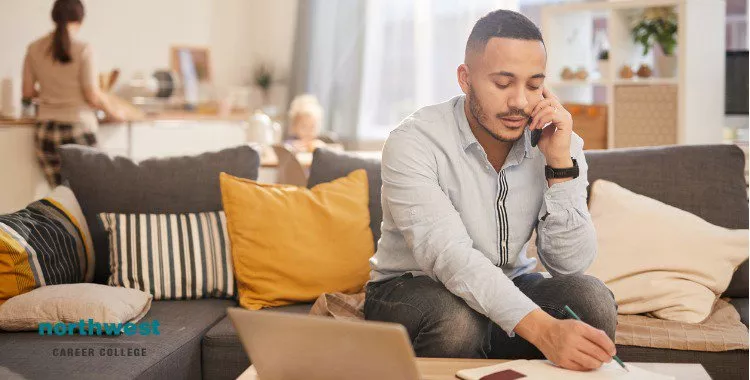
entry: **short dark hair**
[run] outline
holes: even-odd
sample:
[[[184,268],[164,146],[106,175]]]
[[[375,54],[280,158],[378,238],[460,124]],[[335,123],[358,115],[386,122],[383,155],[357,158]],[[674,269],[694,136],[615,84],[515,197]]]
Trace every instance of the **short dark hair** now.
[[[465,53],[467,57],[471,51],[483,51],[490,39],[495,37],[525,40],[537,40],[544,43],[540,30],[533,22],[523,15],[517,12],[501,9],[489,13],[476,22],[467,41]]]

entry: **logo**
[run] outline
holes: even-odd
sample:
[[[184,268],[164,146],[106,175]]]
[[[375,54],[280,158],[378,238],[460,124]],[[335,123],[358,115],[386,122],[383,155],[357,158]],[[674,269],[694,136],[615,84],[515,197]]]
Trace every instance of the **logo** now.
[[[85,322],[82,318],[78,323],[66,323],[62,322],[50,323],[47,322],[39,324],[38,329],[39,335],[55,335],[59,336],[70,335],[79,335],[83,336],[92,335],[123,335],[130,336],[138,334],[141,335],[160,335],[159,328],[159,321],[143,322],[137,324],[132,322],[122,323],[103,323],[95,322],[92,318]]]

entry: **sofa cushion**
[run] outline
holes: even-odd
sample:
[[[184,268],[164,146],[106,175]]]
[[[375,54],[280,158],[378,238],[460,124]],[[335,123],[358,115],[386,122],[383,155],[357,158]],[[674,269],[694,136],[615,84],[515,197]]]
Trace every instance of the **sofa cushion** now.
[[[203,352],[202,361],[203,378],[212,380],[235,379],[249,367],[250,361],[241,344],[238,336],[229,318],[225,317],[209,330],[204,337],[202,348]],[[308,315],[313,304],[296,304],[286,306],[264,309],[266,311],[283,312]]]
[[[603,281],[615,296],[619,314],[639,314],[646,313],[662,319],[692,323],[704,321],[711,313],[718,295],[726,290],[736,267],[748,259],[748,229],[730,229],[710,224],[696,215],[633,192],[614,183],[604,180],[597,180],[591,185],[590,206],[591,218],[596,229],[598,255],[586,272]]]
[[[322,148],[317,148],[313,154],[313,158],[308,181],[308,188],[311,188],[319,184],[332,181],[338,178],[346,176],[351,172],[358,169],[366,169],[369,188],[369,197],[368,206],[370,214],[370,228],[373,235],[374,245],[376,246],[381,234],[382,213],[381,200],[381,164],[380,160],[372,158],[362,158],[350,153],[339,152]]]
[[[206,331],[224,316],[228,307],[235,306],[235,302],[227,300],[206,299],[187,301],[154,301],[150,312],[140,321],[145,322],[158,321],[159,335],[109,336],[40,336],[37,332],[3,333],[0,342],[0,368],[4,368],[0,373],[5,372],[15,374],[20,378],[47,379],[73,378],[80,379],[201,379],[201,340]],[[119,353],[120,349],[128,350],[145,349],[145,356],[106,356],[98,356],[102,348]],[[56,356],[61,350],[60,349],[92,348],[94,356]]]
[[[111,245],[110,259],[112,272],[107,285],[132,288],[148,292],[153,295],[155,300],[213,298],[233,298],[235,294],[235,281],[225,215],[222,210],[198,213],[162,214],[129,214],[99,213],[99,219],[107,231],[111,242],[121,242]]]
[[[739,314],[741,322],[747,327],[748,325],[748,298],[735,298],[728,300],[735,308]]]
[[[671,363],[700,363],[709,374],[713,380],[722,380],[747,379],[748,371],[748,350],[739,350],[720,352],[708,352],[649,348],[634,346],[617,345],[617,356],[626,362]]]
[[[58,186],[45,198],[33,202],[23,209],[7,215],[0,215],[0,306],[7,300],[36,288],[51,285],[93,281],[95,261],[91,236],[79,204],[71,190],[64,186]]]
[[[289,185],[269,184],[238,178],[222,173],[220,177],[222,195],[232,249],[233,265],[241,307],[253,310],[314,301],[321,293],[332,292],[354,293],[361,290],[369,277],[370,267],[367,260],[373,255],[372,236],[369,225],[367,177],[365,171],[360,169],[334,181],[317,185],[311,189]]]
[[[97,323],[108,324],[111,328],[128,323],[136,323],[150,311],[153,295],[139,290],[88,283],[77,283],[45,286],[11,298],[0,307],[0,330],[11,331],[40,331],[47,328],[44,332],[52,336],[55,324],[60,323],[66,324],[84,322],[93,317]],[[96,325],[89,327],[95,332]],[[99,333],[107,333],[100,330],[104,327],[99,327]]]
[[[750,275],[748,265],[748,261],[745,261],[735,272],[729,286],[723,295],[727,297],[748,298],[749,292],[748,283],[748,279]]]
[[[219,172],[226,172],[239,177],[253,179],[257,178],[260,162],[258,153],[248,145],[192,156],[145,160],[137,163],[125,157],[112,157],[96,149],[80,146],[68,145],[61,148],[61,173],[63,181],[67,181],[78,199],[91,231],[96,257],[94,282],[105,284],[109,275],[109,245],[106,232],[97,218],[99,212],[130,213],[176,213],[217,211],[222,210],[221,196],[219,184]]]
[[[748,194],[744,175],[745,157],[741,149],[734,145],[676,145],[670,146],[586,151],[589,183],[593,183],[598,179],[604,179],[618,184],[634,192],[657,200],[694,214],[713,224],[732,229],[748,229]],[[724,295],[732,297],[748,297],[747,260],[739,267],[742,272],[734,276]]]

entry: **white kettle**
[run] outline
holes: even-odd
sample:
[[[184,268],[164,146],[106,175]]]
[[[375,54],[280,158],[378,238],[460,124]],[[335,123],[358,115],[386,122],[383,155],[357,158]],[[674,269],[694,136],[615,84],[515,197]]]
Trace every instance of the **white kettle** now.
[[[248,121],[248,126],[246,132],[246,138],[248,142],[257,143],[264,146],[268,146],[280,142],[281,136],[281,128],[280,124],[271,120],[271,118],[260,110],[256,110],[250,117]]]

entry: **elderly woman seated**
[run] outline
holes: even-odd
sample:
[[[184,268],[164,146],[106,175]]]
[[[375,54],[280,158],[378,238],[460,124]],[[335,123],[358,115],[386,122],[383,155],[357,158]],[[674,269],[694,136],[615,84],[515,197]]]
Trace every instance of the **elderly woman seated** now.
[[[305,94],[297,96],[291,103],[288,117],[289,123],[289,138],[286,142],[287,146],[299,152],[311,152],[318,148],[327,144],[319,139],[319,135],[323,114],[323,110],[317,99],[314,95]]]

